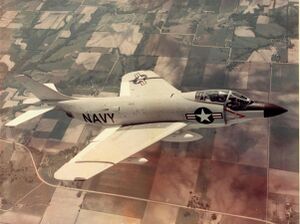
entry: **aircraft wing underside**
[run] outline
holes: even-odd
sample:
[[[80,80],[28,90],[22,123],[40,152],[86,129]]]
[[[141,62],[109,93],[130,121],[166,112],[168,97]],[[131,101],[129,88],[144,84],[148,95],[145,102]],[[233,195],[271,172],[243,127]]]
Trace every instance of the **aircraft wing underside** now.
[[[165,137],[186,126],[186,124],[182,122],[163,122],[159,123],[153,123],[119,127],[119,126],[106,128],[87,146],[71,160],[60,168],[54,175],[55,179],[66,180],[80,180],[87,179],[101,172],[132,155],[147,147]]]

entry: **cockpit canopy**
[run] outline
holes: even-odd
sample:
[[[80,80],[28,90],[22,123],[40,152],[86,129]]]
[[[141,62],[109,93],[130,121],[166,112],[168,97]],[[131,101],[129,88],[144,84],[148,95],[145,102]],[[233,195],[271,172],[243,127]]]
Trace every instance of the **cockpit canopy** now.
[[[195,95],[195,100],[198,101],[214,102],[218,102],[222,103],[226,101],[229,92],[228,90],[222,91],[224,90],[205,90],[203,91],[197,91]]]
[[[204,90],[202,91],[197,91],[195,94],[195,101],[201,102],[211,102],[223,104],[226,103],[226,106],[234,110],[239,110],[244,108],[248,105],[252,103],[252,101],[247,97],[242,94],[235,91],[225,90]]]

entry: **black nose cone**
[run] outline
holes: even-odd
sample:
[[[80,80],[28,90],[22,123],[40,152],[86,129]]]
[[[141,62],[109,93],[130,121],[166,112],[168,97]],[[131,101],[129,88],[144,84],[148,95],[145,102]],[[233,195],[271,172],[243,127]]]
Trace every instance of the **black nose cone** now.
[[[274,104],[265,104],[264,109],[264,117],[271,117],[279,115],[288,111],[288,110],[282,107],[278,106]]]

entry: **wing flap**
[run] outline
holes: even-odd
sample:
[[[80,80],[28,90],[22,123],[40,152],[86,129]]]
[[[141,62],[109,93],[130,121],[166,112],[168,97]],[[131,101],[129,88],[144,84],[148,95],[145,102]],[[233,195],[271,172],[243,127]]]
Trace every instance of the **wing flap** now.
[[[14,127],[20,124],[30,120],[49,111],[55,108],[53,107],[45,107],[47,108],[42,108],[31,110],[28,111],[22,114],[13,120],[12,120],[5,124],[5,126],[12,127]]]
[[[147,147],[165,137],[186,126],[186,124],[182,122],[171,123],[165,122],[161,123],[144,124],[122,127],[105,139],[100,141],[94,141],[90,144],[71,160],[57,171],[54,176],[57,179],[66,180],[87,179],[101,172],[132,155]],[[97,135],[96,139],[99,139]]]

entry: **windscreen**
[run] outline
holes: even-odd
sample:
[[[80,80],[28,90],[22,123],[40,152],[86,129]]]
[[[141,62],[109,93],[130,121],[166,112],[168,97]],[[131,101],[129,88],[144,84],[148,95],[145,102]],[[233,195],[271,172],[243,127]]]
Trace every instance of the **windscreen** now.
[[[252,102],[249,98],[245,96],[240,93],[236,92],[231,92],[225,105],[231,109],[236,110],[241,110],[247,107],[247,105],[251,104]]]

